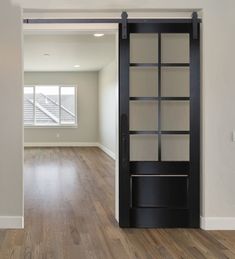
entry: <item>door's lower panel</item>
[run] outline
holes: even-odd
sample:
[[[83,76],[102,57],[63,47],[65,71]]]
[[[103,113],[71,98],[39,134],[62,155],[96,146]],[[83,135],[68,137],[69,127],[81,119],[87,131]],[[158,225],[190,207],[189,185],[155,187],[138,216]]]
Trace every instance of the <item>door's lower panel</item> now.
[[[150,177],[145,176],[132,177],[132,207],[156,207],[178,208],[183,209],[187,208],[188,181],[188,177],[181,177],[171,176],[173,177],[165,176],[161,177],[157,176],[148,176]]]
[[[138,228],[178,228],[182,227],[186,228],[189,227],[188,220],[188,210],[186,209],[178,209],[158,208],[132,208],[131,211],[131,227]]]

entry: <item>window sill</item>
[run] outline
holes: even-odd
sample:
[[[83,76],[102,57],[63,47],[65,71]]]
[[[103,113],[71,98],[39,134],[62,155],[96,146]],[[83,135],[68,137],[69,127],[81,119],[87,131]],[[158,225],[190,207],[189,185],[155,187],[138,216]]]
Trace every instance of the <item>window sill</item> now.
[[[78,127],[77,123],[76,125],[54,125],[56,126],[52,125],[35,125],[29,126],[31,125],[24,126],[25,129],[33,129],[44,128],[48,128],[53,129],[51,128],[60,129],[74,129],[78,128]]]

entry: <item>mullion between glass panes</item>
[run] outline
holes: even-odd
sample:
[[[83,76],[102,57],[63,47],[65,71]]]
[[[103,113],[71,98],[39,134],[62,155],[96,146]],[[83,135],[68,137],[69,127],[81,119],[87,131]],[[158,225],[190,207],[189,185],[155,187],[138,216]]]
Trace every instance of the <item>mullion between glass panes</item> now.
[[[159,96],[158,105],[158,160],[160,163],[161,159],[161,33],[159,33],[158,36],[158,70],[158,98]]]

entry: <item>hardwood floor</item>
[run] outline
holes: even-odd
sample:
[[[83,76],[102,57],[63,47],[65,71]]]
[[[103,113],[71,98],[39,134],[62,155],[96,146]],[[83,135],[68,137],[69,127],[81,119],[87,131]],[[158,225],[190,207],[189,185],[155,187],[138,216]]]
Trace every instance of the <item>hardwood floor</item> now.
[[[155,258],[235,258],[235,231],[212,231],[208,232],[200,230],[172,229],[120,229],[114,218],[114,161],[97,148],[27,148],[25,152],[25,230],[8,230],[0,231],[0,259],[9,258],[39,258],[70,259],[103,258],[131,259],[138,258],[142,259]]]

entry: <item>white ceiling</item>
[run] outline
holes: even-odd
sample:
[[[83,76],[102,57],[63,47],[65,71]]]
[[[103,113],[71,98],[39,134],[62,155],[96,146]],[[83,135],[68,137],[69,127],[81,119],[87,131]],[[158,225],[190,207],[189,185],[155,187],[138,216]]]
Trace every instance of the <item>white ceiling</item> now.
[[[101,69],[110,62],[115,59],[116,45],[115,35],[109,34],[105,35],[102,37],[94,37],[93,34],[68,34],[52,35],[36,35],[38,34],[24,36],[24,67],[25,71],[97,71]],[[80,68],[74,68],[74,65],[80,65]]]

